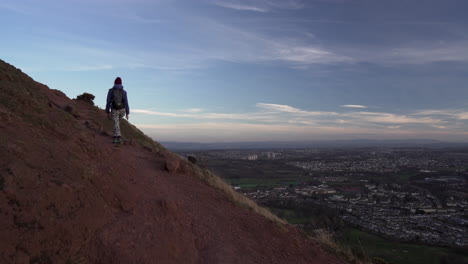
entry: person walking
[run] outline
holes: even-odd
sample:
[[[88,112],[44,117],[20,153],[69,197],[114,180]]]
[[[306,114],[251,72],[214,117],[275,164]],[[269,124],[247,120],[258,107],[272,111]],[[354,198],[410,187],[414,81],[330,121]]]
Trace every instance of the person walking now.
[[[130,112],[129,110],[129,106],[128,102],[127,93],[124,89],[121,78],[117,77],[114,82],[113,88],[109,89],[107,96],[106,108],[105,110],[108,115],[109,119],[113,119],[114,132],[113,143],[118,144],[122,142],[121,137],[120,124],[120,120],[125,116],[128,121]]]

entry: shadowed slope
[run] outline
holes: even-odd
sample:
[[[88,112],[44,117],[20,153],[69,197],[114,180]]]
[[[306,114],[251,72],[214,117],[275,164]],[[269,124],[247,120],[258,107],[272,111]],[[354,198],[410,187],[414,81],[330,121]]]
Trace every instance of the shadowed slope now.
[[[51,90],[0,60],[0,238],[0,263],[339,263],[310,241],[301,236],[296,229],[268,219],[254,211],[260,209],[250,201],[241,199],[231,190],[226,190],[216,177],[178,158],[124,120],[122,133],[128,143],[115,149],[110,142],[111,125],[104,112],[87,102],[69,99],[61,91]],[[165,168],[165,164],[175,160],[178,168],[169,173]]]

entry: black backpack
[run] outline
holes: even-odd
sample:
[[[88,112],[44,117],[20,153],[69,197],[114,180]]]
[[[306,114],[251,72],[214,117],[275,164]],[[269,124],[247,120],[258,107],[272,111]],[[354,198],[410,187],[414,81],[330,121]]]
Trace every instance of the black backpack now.
[[[113,96],[112,100],[113,108],[119,110],[124,108],[125,106],[123,100],[123,90],[121,89],[113,89]]]

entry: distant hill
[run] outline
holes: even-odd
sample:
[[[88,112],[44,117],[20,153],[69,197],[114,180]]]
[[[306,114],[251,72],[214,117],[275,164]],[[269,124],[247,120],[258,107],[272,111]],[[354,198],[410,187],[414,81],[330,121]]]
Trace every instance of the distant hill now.
[[[279,263],[302,263],[306,264],[341,263],[299,232],[243,196],[237,193],[215,176],[180,158],[149,138],[126,121],[122,122],[123,136],[127,143],[116,148],[111,143],[112,125],[103,110],[93,106],[92,100],[71,100],[61,92],[36,82],[16,68],[0,60],[0,263],[73,263],[77,264],[158,263],[166,264],[177,263]]]
[[[162,145],[171,150],[177,151],[182,150],[212,150],[235,149],[287,149],[310,148],[339,148],[362,147],[422,147],[433,148],[456,147],[468,147],[468,143],[453,143],[427,139],[388,140],[379,140],[357,139],[355,140],[345,140],[323,141],[275,141],[253,142],[237,142],[215,143],[201,143],[179,142],[161,142]]]

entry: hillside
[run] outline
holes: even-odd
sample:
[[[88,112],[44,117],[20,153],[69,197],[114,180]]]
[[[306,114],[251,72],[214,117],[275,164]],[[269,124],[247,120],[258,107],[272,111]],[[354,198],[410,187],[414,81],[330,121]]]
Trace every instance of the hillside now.
[[[0,60],[0,238],[0,263],[244,263],[340,263],[302,235],[294,228],[270,219],[256,212],[261,210],[256,205],[242,197],[238,197],[214,176],[181,159],[147,137],[138,129],[124,121],[123,132],[126,144],[116,148],[111,145],[111,124],[103,111],[85,100],[71,100],[61,92],[36,82],[16,68]]]

